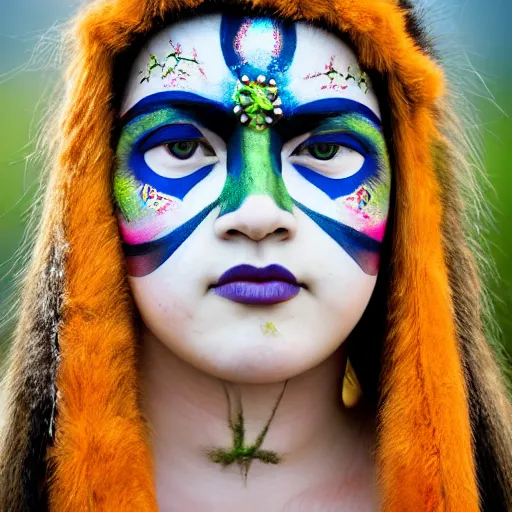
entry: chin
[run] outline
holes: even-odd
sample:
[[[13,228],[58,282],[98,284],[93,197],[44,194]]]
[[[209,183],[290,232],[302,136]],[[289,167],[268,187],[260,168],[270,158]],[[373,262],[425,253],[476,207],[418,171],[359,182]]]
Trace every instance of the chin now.
[[[181,358],[202,372],[226,381],[242,383],[263,384],[282,382],[308,371],[328,358],[340,345],[339,337],[336,341],[319,339],[313,332],[306,331],[298,332],[294,329],[287,329],[285,324],[278,332],[273,325],[250,325],[246,322],[243,329],[231,328],[229,335],[222,331],[215,333],[210,331],[208,340],[195,339],[188,342],[186,350],[177,350]]]
[[[175,296],[159,296],[157,301],[154,293],[151,298],[155,307],[140,308],[145,324],[170,353],[202,373],[230,382],[261,384],[281,382],[299,375],[317,366],[329,358],[343,342],[359,319],[360,308],[344,302],[350,300],[348,295],[338,294],[334,304],[324,296],[320,298],[303,290],[294,299],[271,306],[250,306],[236,303],[211,293],[192,301],[185,301]],[[147,293],[147,288],[143,288],[140,293]],[[186,298],[195,295],[185,294]]]

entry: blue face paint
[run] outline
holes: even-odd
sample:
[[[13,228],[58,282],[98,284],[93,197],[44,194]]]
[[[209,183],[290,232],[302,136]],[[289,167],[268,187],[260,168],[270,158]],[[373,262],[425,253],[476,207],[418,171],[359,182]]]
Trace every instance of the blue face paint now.
[[[364,163],[361,169],[355,174],[346,178],[331,178],[310,169],[302,165],[294,164],[294,168],[307,180],[321,190],[332,199],[334,199],[351,194],[366,181],[370,178],[375,176],[377,169],[377,162],[376,157],[360,145],[354,138],[343,133],[313,136],[301,145],[305,147],[317,144],[326,144],[341,145],[352,149],[358,152],[364,156]]]
[[[183,200],[185,196],[190,190],[207,176],[213,168],[213,164],[203,167],[189,175],[178,178],[165,177],[153,171],[147,164],[144,157],[144,153],[149,150],[160,145],[173,142],[186,141],[198,141],[202,139],[202,135],[197,128],[191,125],[183,124],[177,124],[164,126],[139,140],[134,140],[134,147],[128,163],[129,167],[134,170],[134,176],[136,180],[149,184],[156,189],[161,192]],[[146,119],[144,116],[139,122],[143,123]],[[161,117],[166,118],[165,113]]]
[[[386,172],[382,167],[386,166],[385,144],[381,129],[381,122],[370,109],[354,101],[346,99],[323,99],[300,107],[293,112],[292,118],[310,116],[322,114],[330,116],[324,118],[314,130],[313,135],[300,146],[305,147],[321,144],[343,146],[357,152],[363,156],[364,162],[360,170],[353,175],[345,178],[332,178],[310,169],[304,165],[294,164],[295,169],[307,180],[321,190],[333,200],[351,194],[367,181],[379,179],[379,170]]]
[[[376,275],[378,271],[381,247],[381,243],[360,232],[329,217],[325,216],[306,207],[298,201],[293,202],[340,246],[357,263],[364,272],[370,275]]]
[[[149,274],[155,270],[171,257],[174,253],[191,235],[214,208],[219,204],[217,200],[203,209],[191,219],[180,226],[167,235],[154,241],[135,245],[127,244],[123,244],[123,248],[127,261],[128,274],[135,277],[140,277]]]

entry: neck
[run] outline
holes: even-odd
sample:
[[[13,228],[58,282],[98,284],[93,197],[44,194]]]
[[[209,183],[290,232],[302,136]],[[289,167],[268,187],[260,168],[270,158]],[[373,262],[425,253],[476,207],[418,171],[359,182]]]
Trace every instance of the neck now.
[[[358,477],[369,480],[371,427],[361,413],[345,410],[341,404],[341,383],[345,359],[344,350],[340,349],[320,365],[287,381],[269,384],[243,384],[229,383],[201,372],[178,358],[151,333],[144,328],[142,365],[143,381],[143,407],[150,425],[155,459],[158,500],[162,510],[174,510],[165,504],[176,503],[177,495],[187,510],[202,510],[197,498],[197,488],[209,505],[209,510],[214,510],[208,488],[216,497],[222,488],[233,498],[239,492],[250,492],[249,487],[261,497],[261,491],[276,489],[276,478],[280,481],[279,489],[302,490],[323,487],[336,475],[336,489],[345,482],[353,486]],[[282,498],[289,501],[294,495]]]

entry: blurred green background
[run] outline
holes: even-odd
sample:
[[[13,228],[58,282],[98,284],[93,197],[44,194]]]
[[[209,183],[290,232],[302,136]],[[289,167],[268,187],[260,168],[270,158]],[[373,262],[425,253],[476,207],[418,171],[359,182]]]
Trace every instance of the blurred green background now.
[[[485,148],[484,160],[494,192],[489,190],[486,196],[495,216],[494,227],[481,238],[491,246],[500,277],[491,283],[498,321],[503,333],[503,342],[512,361],[512,200],[508,196],[512,189],[511,161],[512,157],[512,101],[511,86],[512,70],[510,26],[512,18],[512,1],[506,0],[422,0],[427,9],[428,25],[450,69],[450,76],[461,86],[469,100],[477,110]],[[62,0],[19,0],[15,2],[3,2],[0,8],[0,135],[0,278],[0,313],[4,316],[11,302],[14,279],[19,266],[15,253],[23,236],[27,212],[36,190],[40,165],[37,160],[26,159],[33,153],[41,118],[47,103],[48,91],[56,81],[60,67],[57,50],[59,25],[76,10],[77,4]],[[4,328],[0,333],[0,358],[8,342],[9,328]]]

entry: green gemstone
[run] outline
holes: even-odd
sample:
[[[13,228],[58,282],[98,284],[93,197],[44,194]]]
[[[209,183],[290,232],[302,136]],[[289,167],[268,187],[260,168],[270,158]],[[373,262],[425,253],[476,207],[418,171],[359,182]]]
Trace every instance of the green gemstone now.
[[[254,101],[250,96],[243,94],[241,94],[240,97],[240,104],[245,107],[254,103]]]

